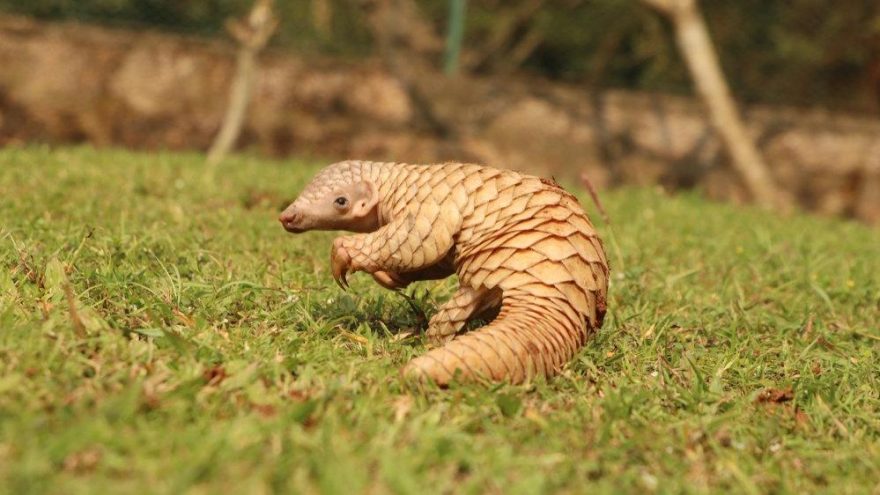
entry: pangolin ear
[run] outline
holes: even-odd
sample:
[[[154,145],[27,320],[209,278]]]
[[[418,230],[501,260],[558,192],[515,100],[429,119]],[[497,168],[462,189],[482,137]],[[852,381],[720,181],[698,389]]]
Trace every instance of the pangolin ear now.
[[[379,196],[377,186],[371,181],[367,180],[356,183],[356,198],[352,207],[352,215],[356,218],[363,218],[372,214],[379,202]]]

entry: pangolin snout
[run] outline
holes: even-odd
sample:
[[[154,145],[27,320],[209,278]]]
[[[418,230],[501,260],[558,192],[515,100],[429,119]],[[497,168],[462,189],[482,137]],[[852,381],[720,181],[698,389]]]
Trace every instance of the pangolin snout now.
[[[288,232],[295,233],[300,233],[305,231],[299,225],[302,216],[300,212],[293,208],[286,208],[279,216],[279,220],[283,226]]]

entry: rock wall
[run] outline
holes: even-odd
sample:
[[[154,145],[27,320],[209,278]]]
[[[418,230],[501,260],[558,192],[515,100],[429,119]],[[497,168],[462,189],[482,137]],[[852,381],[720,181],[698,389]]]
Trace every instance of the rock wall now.
[[[747,200],[698,102],[685,98],[618,91],[595,91],[529,78],[449,78],[426,72],[406,84],[387,71],[378,60],[348,61],[308,58],[289,53],[267,53],[261,59],[261,70],[241,145],[274,155],[299,154],[421,162],[445,160],[468,160],[559,176],[575,176],[585,172],[599,188],[621,183],[661,183],[671,187],[701,187],[713,198]],[[87,142],[144,149],[206,149],[220,125],[234,63],[234,46],[221,42],[149,32],[126,31],[74,24],[44,23],[18,17],[0,16],[0,144],[37,140],[53,142]],[[880,222],[880,120],[813,110],[764,107],[745,108],[747,122],[777,180],[811,210]],[[423,124],[425,110],[413,101],[412,83],[434,117],[452,132],[440,137]]]

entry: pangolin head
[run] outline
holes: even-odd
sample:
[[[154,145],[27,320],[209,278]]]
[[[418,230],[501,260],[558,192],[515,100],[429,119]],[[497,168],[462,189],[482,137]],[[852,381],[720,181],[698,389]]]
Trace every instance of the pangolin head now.
[[[357,161],[343,161],[328,166],[320,171],[307,185],[294,202],[289,205],[279,216],[279,220],[288,232],[298,233],[314,230],[346,230],[356,232],[369,232],[378,228],[378,190],[372,180],[364,177],[365,163]]]

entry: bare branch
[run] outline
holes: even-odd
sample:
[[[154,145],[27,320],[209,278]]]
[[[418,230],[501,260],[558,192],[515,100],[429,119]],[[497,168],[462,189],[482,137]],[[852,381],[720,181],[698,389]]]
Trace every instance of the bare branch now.
[[[257,0],[247,17],[241,20],[228,19],[226,26],[230,34],[239,44],[236,73],[230,89],[230,99],[221,129],[211,147],[208,154],[208,163],[213,165],[221,161],[232,149],[242,129],[256,78],[257,66],[256,58],[258,54],[266,45],[277,28],[279,21],[273,10],[273,0]]]
[[[657,10],[666,15],[672,15],[674,11],[675,7],[675,0],[643,0],[645,4]]]
[[[784,206],[783,199],[754,143],[745,128],[724,77],[704,21],[694,0],[642,0],[670,17],[675,29],[676,39],[699,94],[707,107],[713,125],[731,157],[733,166],[742,178],[755,201],[765,206]]]

